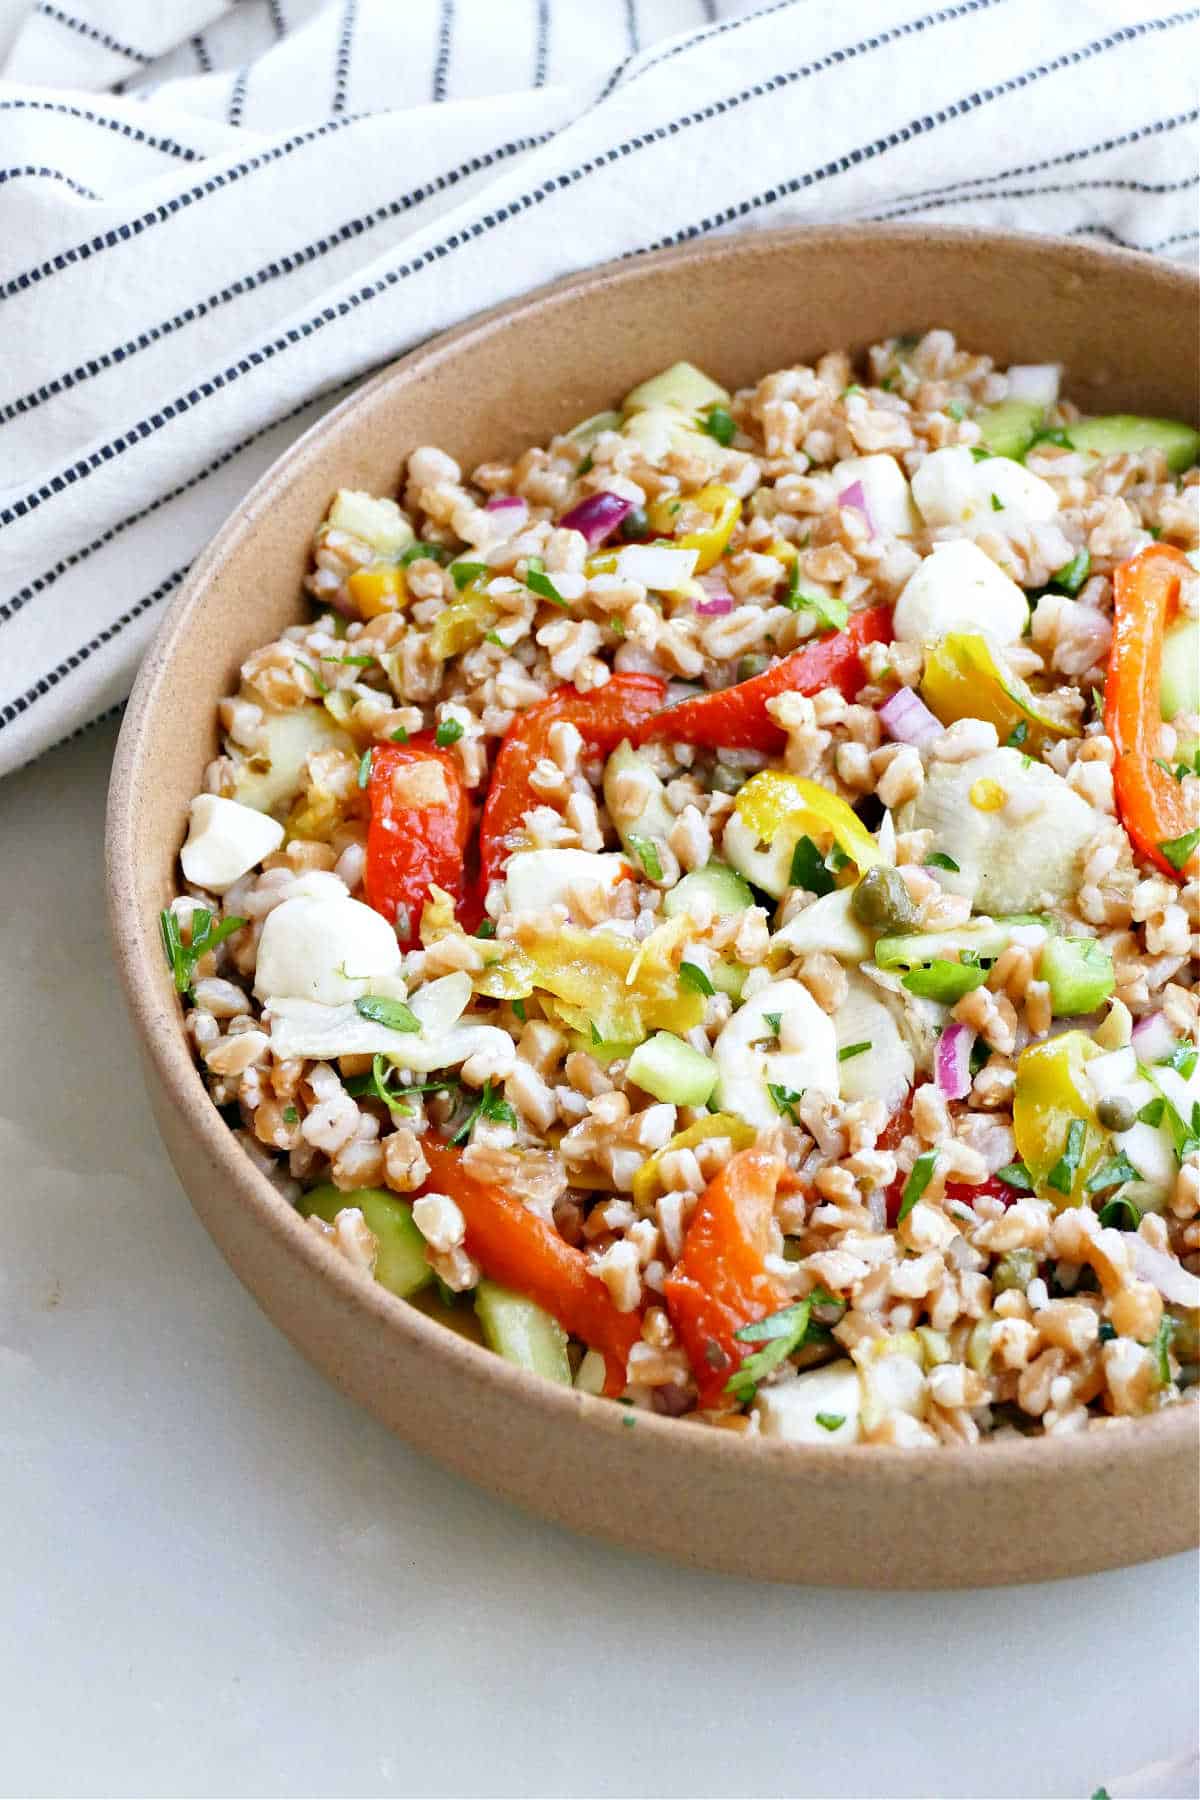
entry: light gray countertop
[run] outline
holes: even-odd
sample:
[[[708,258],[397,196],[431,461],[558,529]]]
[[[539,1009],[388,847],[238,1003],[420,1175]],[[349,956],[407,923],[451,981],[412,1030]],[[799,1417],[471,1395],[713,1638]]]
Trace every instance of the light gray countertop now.
[[[687,1572],[575,1538],[491,1500],[420,1458],[331,1391],[259,1314],[195,1221],[155,1136],[109,956],[101,872],[104,794],[116,726],[102,726],[0,786],[0,1113],[4,1232],[0,1281],[0,1791],[8,1795],[1067,1796],[1195,1793],[1197,1566],[1194,1556],[1046,1587],[929,1595],[773,1588]]]

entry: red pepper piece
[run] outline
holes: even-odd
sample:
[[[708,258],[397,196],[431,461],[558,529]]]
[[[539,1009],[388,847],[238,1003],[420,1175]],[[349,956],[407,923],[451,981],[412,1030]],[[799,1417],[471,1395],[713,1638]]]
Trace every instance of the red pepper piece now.
[[[367,902],[396,926],[398,940],[404,949],[416,944],[421,913],[433,883],[446,890],[460,907],[467,892],[466,854],[470,835],[471,809],[456,763],[450,755],[438,749],[428,733],[404,743],[374,746],[369,783],[370,817],[364,885]],[[419,803],[420,783],[414,782],[414,803],[408,803],[395,791],[394,776],[404,771],[422,769],[440,771],[443,799],[439,799],[436,775],[431,782],[432,803]]]
[[[1118,813],[1136,849],[1167,876],[1181,883],[1185,875],[1163,854],[1162,845],[1186,836],[1198,823],[1190,814],[1180,783],[1156,762],[1161,724],[1161,672],[1164,629],[1178,606],[1180,580],[1192,570],[1184,554],[1173,546],[1155,542],[1115,569],[1113,631],[1105,693],[1105,729],[1115,748],[1114,785]]]
[[[714,747],[771,751],[784,747],[785,734],[766,711],[766,702],[789,690],[810,696],[831,685],[852,700],[867,680],[860,656],[867,643],[892,641],[892,613],[888,606],[878,606],[853,615],[841,633],[808,643],[756,676],[733,687],[695,696],[658,714],[643,725],[634,742],[641,744],[656,737]]]
[[[777,1189],[787,1170],[781,1159],[762,1150],[748,1149],[733,1156],[702,1196],[687,1231],[681,1256],[664,1285],[668,1311],[686,1351],[698,1385],[700,1407],[708,1409],[729,1409],[736,1403],[725,1390],[730,1377],[753,1347],[739,1343],[735,1334],[745,1326],[784,1308],[789,1302],[788,1294],[765,1267],[764,1259],[771,1246],[770,1228]]]
[[[566,1243],[554,1228],[504,1189],[479,1181],[464,1168],[461,1152],[426,1137],[421,1146],[431,1169],[427,1187],[453,1197],[466,1221],[465,1248],[487,1277],[531,1300],[553,1316],[567,1332],[604,1356],[606,1367],[605,1393],[611,1398],[620,1395],[627,1384],[628,1353],[641,1336],[641,1314],[618,1311],[604,1282],[591,1268],[584,1252]]]
[[[538,762],[549,753],[549,731],[556,722],[570,722],[580,732],[589,753],[607,755],[625,739],[635,737],[639,727],[662,708],[666,692],[666,682],[645,674],[617,674],[604,686],[582,695],[569,685],[555,691],[546,700],[515,719],[506,734],[494,764],[480,831],[481,884],[485,895],[488,883],[499,874],[528,810],[538,802],[530,779]]]
[[[969,1205],[981,1194],[1000,1199],[1007,1207],[1020,1197],[1020,1191],[991,1174],[982,1184],[971,1185],[963,1182],[946,1181],[944,1191],[947,1198],[962,1201]],[[912,1131],[911,1093],[889,1120],[876,1145],[879,1150],[894,1150],[902,1139]],[[885,1191],[888,1226],[896,1227],[908,1175],[900,1172]]]

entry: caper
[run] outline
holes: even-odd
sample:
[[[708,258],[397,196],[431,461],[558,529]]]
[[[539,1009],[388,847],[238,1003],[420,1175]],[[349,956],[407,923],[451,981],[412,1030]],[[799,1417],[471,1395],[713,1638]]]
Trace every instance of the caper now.
[[[877,866],[868,870],[855,887],[851,900],[851,910],[859,922],[872,928],[895,931],[915,927],[918,921],[918,913],[905,882],[897,870],[886,866]]]
[[[648,537],[650,530],[650,524],[646,510],[636,506],[623,520],[619,528],[620,536],[628,542]]]
[[[1108,1130],[1114,1132],[1123,1132],[1131,1129],[1136,1120],[1135,1110],[1128,1098],[1120,1095],[1112,1095],[1099,1100],[1096,1110],[1099,1121]]]
[[[1035,1253],[1029,1249],[1018,1248],[1005,1253],[997,1264],[992,1277],[993,1288],[997,1292],[1014,1289],[1024,1292],[1037,1273],[1038,1261]]]

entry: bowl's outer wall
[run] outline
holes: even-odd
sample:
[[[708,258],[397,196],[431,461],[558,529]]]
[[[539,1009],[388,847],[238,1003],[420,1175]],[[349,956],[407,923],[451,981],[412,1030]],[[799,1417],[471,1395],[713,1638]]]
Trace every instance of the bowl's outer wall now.
[[[404,1437],[471,1478],[560,1522],[707,1567],[776,1579],[872,1586],[977,1585],[1074,1574],[1177,1551],[1194,1542],[1200,1501],[1194,1407],[1174,1409],[1131,1427],[1064,1440],[1018,1441],[965,1452],[799,1451],[641,1416],[631,1429],[618,1408],[541,1383],[460,1339],[361,1279],[305,1228],[243,1154],[209,1102],[188,1053],[157,939],[156,912],[171,896],[188,804],[216,747],[215,707],[246,655],[306,612],[300,593],[312,534],[337,486],[395,492],[406,455],[434,441],[465,464],[518,451],[615,402],[635,381],[684,356],[734,386],[831,348],[940,324],[997,361],[1063,361],[1069,394],[1085,408],[1197,417],[1197,286],[1184,272],[1142,258],[1056,242],[988,234],[849,228],[732,239],[596,272],[463,327],[384,373],[314,428],[257,486],[195,566],[142,669],[122,734],[110,795],[110,895],[116,952],[142,1045],[151,1100],[171,1158],[207,1229],[271,1317],[329,1377]]]

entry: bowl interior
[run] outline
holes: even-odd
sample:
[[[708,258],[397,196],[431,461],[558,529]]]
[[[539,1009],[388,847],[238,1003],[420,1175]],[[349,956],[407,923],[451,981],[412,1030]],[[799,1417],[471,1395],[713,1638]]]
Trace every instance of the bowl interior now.
[[[569,1522],[720,1567],[791,1578],[922,1585],[1074,1572],[1182,1547],[1193,1533],[1194,1454],[1187,1407],[1138,1425],[1143,1466],[1086,1436],[960,1453],[819,1452],[733,1444],[726,1435],[646,1421],[641,1504],[618,1504],[601,1492],[612,1456],[614,1408],[537,1383],[352,1277],[250,1166],[210,1104],[191,1063],[157,937],[156,914],[171,896],[188,805],[217,746],[215,708],[247,654],[307,612],[301,589],[312,534],[337,486],[396,492],[406,457],[419,444],[436,443],[464,465],[517,452],[612,404],[638,380],[685,356],[733,387],[841,345],[858,350],[886,335],[941,325],[998,363],[1062,361],[1067,395],[1086,409],[1197,417],[1197,283],[1185,272],[1140,256],[1050,240],[948,230],[852,227],[724,239],[595,271],[457,329],[380,375],[311,430],[251,492],[189,575],[140,674],[121,738],[110,803],[110,889],[116,949],[165,1139],[195,1203],[237,1270],[299,1345],[396,1428],[477,1478]],[[397,1358],[424,1357],[480,1447],[507,1432],[510,1451],[490,1460],[450,1442],[437,1414],[397,1391]],[[997,1502],[991,1565],[963,1570],[963,1537],[952,1509],[983,1481],[982,1455]],[[903,1572],[889,1559],[888,1514],[917,1481],[935,1502],[905,1539]],[[1012,1504],[1036,1503],[1045,1524],[1019,1555],[1006,1540],[1002,1495]],[[826,1533],[820,1555],[793,1527],[799,1469]],[[562,1418],[578,1436],[557,1458],[536,1456],[533,1441]],[[1151,1519],[1143,1505],[1148,1461],[1156,1461],[1166,1499]],[[1079,1499],[1103,1472],[1108,1514]],[[880,1553],[851,1558],[858,1526],[870,1530]],[[683,1470],[698,1498],[679,1501]],[[530,1453],[513,1461],[513,1432]]]

